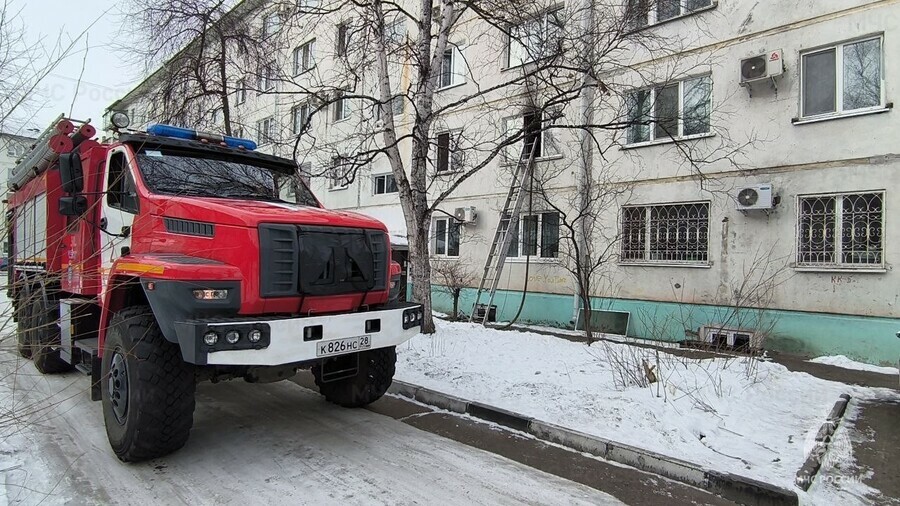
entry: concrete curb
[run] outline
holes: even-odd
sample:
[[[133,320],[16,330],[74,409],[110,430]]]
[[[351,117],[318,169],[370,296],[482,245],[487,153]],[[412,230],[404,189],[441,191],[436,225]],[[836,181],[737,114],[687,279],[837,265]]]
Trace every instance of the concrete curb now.
[[[813,448],[803,464],[797,473],[795,480],[795,485],[805,491],[809,489],[815,477],[820,469],[831,441],[831,437],[834,433],[844,414],[849,401],[852,398],[847,394],[842,394],[831,410],[827,419],[820,427],[815,437],[816,442]]]
[[[576,450],[662,476],[709,491],[736,503],[748,505],[798,505],[798,497],[796,492],[742,476],[705,469],[696,464],[670,457],[566,428],[502,409],[463,399],[401,381],[395,379],[388,392],[453,412],[472,416],[530,434],[540,439],[562,445]]]

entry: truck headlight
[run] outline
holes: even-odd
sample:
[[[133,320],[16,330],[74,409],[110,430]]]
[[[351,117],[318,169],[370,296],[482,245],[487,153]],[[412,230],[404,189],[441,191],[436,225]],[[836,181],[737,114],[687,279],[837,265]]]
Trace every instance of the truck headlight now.
[[[225,333],[225,338],[226,342],[230,344],[236,344],[239,340],[241,336],[237,330],[231,330]]]
[[[251,330],[248,334],[248,340],[252,343],[257,343],[261,340],[262,334],[260,330],[259,330],[253,329],[255,330]]]
[[[209,331],[204,334],[203,338],[206,345],[211,346],[215,345],[218,341],[218,334],[213,331]]]

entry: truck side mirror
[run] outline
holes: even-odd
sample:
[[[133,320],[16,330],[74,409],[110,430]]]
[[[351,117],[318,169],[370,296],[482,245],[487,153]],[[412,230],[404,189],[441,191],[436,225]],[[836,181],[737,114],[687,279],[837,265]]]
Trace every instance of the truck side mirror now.
[[[81,194],[69,197],[60,197],[59,202],[59,214],[67,216],[82,216],[87,210],[87,198]]]
[[[83,187],[83,174],[80,155],[76,152],[73,152],[60,155],[59,169],[63,191],[70,194],[78,193],[82,191]]]

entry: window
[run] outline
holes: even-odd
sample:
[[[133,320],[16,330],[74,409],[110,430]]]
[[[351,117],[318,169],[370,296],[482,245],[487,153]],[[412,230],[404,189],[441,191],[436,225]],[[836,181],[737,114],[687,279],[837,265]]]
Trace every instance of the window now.
[[[658,0],[654,2],[650,0],[629,0],[626,7],[625,19],[628,27],[633,30],[658,23],[699,10],[713,6],[712,0]]]
[[[298,0],[298,6],[302,12],[314,12],[318,8],[320,4],[320,0]]]
[[[295,106],[291,109],[292,123],[292,133],[295,135],[299,135],[304,127],[311,128],[311,124],[307,126],[310,118],[309,115],[309,106],[306,102]]]
[[[134,183],[130,172],[129,167],[125,153],[121,152],[117,152],[112,154],[110,158],[107,185],[107,204],[111,207],[134,213],[138,212],[138,202]]]
[[[339,95],[336,100],[333,104],[334,110],[334,120],[335,122],[344,120],[350,117],[350,99],[343,97],[343,92],[339,92]]]
[[[339,157],[332,158],[332,166],[328,172],[328,189],[334,190],[347,188],[349,183],[348,178],[350,170],[350,162],[347,158]]]
[[[628,121],[627,140],[628,144],[683,137],[708,133],[712,130],[710,123],[712,82],[710,76],[703,76],[660,86],[631,92],[626,99],[626,104]]]
[[[883,107],[882,58],[882,37],[878,37],[850,42],[802,54],[801,73],[802,117],[809,117],[850,112]]]
[[[245,79],[242,79],[237,82],[236,99],[237,105],[240,105],[246,102],[247,94],[247,87]]]
[[[434,224],[434,233],[433,254],[440,256],[459,257],[460,235],[460,224],[453,218],[445,217],[435,219]]]
[[[516,163],[521,157],[528,158],[531,154],[533,148],[535,151],[535,158],[552,157],[562,154],[552,127],[556,118],[561,116],[558,112],[537,110],[518,116],[504,118],[503,125],[506,138],[522,136],[522,143],[506,146],[503,150],[503,159],[505,163]]]
[[[349,23],[342,23],[337,26],[336,47],[336,52],[337,56],[346,56],[349,43]]]
[[[444,51],[442,59],[441,71],[438,82],[438,88],[444,88],[456,85],[465,82],[464,75],[464,70],[462,70],[462,58],[458,48],[449,48]]]
[[[276,133],[275,130],[275,121],[273,117],[269,117],[257,122],[256,127],[256,132],[259,145],[263,145],[274,141]]]
[[[458,145],[459,136],[449,132],[445,132],[437,135],[435,143],[436,145],[436,157],[434,162],[437,173],[454,172],[463,169],[463,154]]]
[[[883,244],[884,192],[867,192],[864,193],[800,196],[798,206],[799,221],[798,232],[798,257],[797,262],[799,266],[854,267],[883,267]]]
[[[391,103],[391,107],[392,115],[396,116],[402,114],[404,110],[405,98],[403,95],[395,95],[390,99]],[[380,120],[382,118],[381,105],[382,104],[376,103],[374,107],[376,120]]]
[[[385,24],[385,29],[384,38],[386,43],[396,45],[400,45],[405,43],[407,34],[405,17],[398,17],[394,20]]]
[[[511,258],[533,256],[544,258],[558,258],[559,246],[559,215],[557,211],[531,214],[522,214],[517,224],[513,226],[507,256]]]
[[[274,90],[275,86],[275,81],[276,71],[274,63],[269,63],[260,69],[258,79],[258,93]]]
[[[525,64],[540,59],[555,56],[561,52],[561,33],[563,25],[562,8],[553,11],[549,11],[531,20],[510,27],[506,51],[506,64],[508,68]]]
[[[281,19],[278,13],[271,13],[266,15],[263,22],[263,27],[262,38],[266,39],[276,34],[280,31],[281,27]]]
[[[313,68],[314,64],[314,51],[315,39],[313,39],[296,48],[293,53],[293,74],[298,75]]]
[[[398,192],[396,181],[392,174],[384,174],[380,175],[374,176],[373,181],[373,193],[376,195],[394,193]]]
[[[621,239],[621,255],[620,259],[622,263],[661,263],[708,264],[709,203],[685,203],[643,206],[630,206],[622,208]]]

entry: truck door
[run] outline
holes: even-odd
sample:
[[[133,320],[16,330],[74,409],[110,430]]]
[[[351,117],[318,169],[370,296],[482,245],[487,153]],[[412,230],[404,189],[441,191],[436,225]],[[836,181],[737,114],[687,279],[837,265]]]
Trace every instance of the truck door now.
[[[99,226],[106,232],[101,232],[101,248],[102,290],[106,292],[109,271],[112,265],[123,253],[123,249],[130,248],[133,222],[138,210],[138,199],[136,191],[134,170],[135,166],[134,158],[125,147],[119,147],[110,151],[106,166],[107,168],[104,186],[106,190],[102,203]]]

